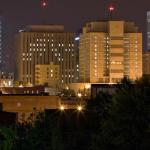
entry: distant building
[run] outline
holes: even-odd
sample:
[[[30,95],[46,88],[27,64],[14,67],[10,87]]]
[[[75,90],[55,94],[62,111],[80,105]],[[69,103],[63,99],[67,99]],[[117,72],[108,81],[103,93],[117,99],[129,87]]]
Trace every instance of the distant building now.
[[[57,96],[48,96],[30,95],[1,95],[0,98],[0,103],[1,103],[3,107],[3,111],[14,113],[17,113],[18,119],[18,121],[23,123],[23,122],[27,121],[31,122],[35,120],[36,116],[39,112],[44,112],[45,109],[59,109],[60,105],[60,98]]]
[[[52,62],[55,64],[60,66],[60,79],[61,83],[69,83],[76,82],[77,78],[77,67],[76,69],[77,64],[76,55],[77,55],[76,48],[75,37],[75,33],[70,33],[64,32],[64,26],[60,25],[31,25],[33,26],[29,26],[24,30],[19,32],[16,38],[16,47],[17,53],[16,57],[17,59],[16,64],[17,68],[16,73],[17,71],[17,80],[22,81],[29,83],[35,84],[35,66],[38,65],[43,65],[43,64],[47,65],[51,63]]]
[[[2,68],[2,17],[0,15],[0,72]]]
[[[147,14],[147,48],[149,51],[150,47],[150,11],[148,11]]]
[[[46,85],[46,84],[50,87],[58,87],[58,86],[60,83],[60,69],[59,65],[55,65],[52,63],[48,64],[50,65],[36,65],[35,68],[35,85]]]
[[[150,76],[150,50],[148,51],[143,52],[143,75],[148,76]]]
[[[95,83],[115,83],[120,81],[123,77],[127,77],[131,79],[131,80],[135,80],[142,77],[142,33],[138,31],[138,27],[133,22],[117,21],[99,21],[95,22],[90,22],[86,24],[83,28],[83,32],[80,36],[79,56],[80,78],[80,82]]]
[[[43,86],[37,86],[25,87],[22,85],[19,86],[21,87],[1,87],[0,90],[2,94],[25,94],[29,95],[30,94],[34,94],[38,95],[39,94],[40,95],[45,93],[45,87]]]
[[[81,101],[76,99],[73,100],[69,99],[63,100],[58,96],[51,96],[33,95],[0,95],[0,104],[2,104],[2,110],[8,112],[15,113],[17,114],[17,118],[20,123],[28,122],[31,123],[34,121],[35,121],[36,117],[39,113],[39,112],[43,112],[46,110],[56,110],[57,112],[58,113],[65,109],[79,109],[81,110],[84,106],[85,108],[86,103],[85,101]],[[81,108],[78,108],[79,107]]]
[[[7,73],[9,74],[2,72],[0,72],[0,87],[13,87],[14,83],[14,77],[12,73]]]

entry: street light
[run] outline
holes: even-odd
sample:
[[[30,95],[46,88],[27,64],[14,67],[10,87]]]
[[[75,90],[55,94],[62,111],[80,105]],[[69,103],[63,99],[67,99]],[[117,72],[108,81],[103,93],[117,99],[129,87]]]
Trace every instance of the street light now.
[[[86,84],[85,87],[86,89],[90,89],[91,87],[91,85],[90,84]]]
[[[77,109],[80,113],[83,109],[83,108],[80,104],[78,107],[77,105]]]
[[[65,109],[63,105],[61,105],[60,108],[61,111],[65,111],[63,110]]]
[[[83,94],[79,93],[77,94],[80,99],[82,96],[82,95]]]

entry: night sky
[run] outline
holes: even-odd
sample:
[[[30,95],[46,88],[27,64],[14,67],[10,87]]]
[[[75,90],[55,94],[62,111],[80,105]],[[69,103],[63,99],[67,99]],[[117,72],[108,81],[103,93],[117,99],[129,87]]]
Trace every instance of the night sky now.
[[[65,24],[65,31],[78,31],[86,21],[90,21],[95,20],[102,19],[107,17],[107,9],[108,5],[112,3],[115,7],[114,18],[119,19],[131,20],[135,22],[140,28],[144,35],[144,45],[145,45],[146,25],[146,11],[150,9],[150,0],[47,0],[48,4],[47,9],[43,10],[40,5],[41,0],[0,0],[0,7],[1,13],[3,17],[3,24],[4,44],[6,48],[3,50],[8,64],[12,65],[7,65],[7,70],[13,71],[14,65],[14,59],[13,55],[14,51],[12,43],[14,39],[14,35],[16,34],[19,29],[23,29],[26,25],[33,24],[42,24],[44,21],[48,24]],[[9,63],[8,62],[9,59]]]

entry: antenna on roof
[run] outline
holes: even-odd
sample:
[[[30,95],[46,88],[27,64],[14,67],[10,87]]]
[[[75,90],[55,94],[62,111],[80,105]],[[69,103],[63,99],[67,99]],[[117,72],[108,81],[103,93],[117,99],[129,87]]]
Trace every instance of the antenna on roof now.
[[[109,19],[112,19],[114,10],[115,10],[115,8],[112,4],[108,6],[110,7],[108,8],[109,12]]]
[[[48,5],[48,2],[46,0],[42,0],[40,4],[40,5],[42,9],[42,20],[43,18],[42,24],[45,24],[46,22],[46,9]]]

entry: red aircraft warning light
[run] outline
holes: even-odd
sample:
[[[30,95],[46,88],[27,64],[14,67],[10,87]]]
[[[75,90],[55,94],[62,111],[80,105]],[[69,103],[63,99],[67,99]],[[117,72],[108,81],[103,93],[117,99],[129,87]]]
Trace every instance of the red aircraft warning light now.
[[[47,2],[46,1],[42,1],[41,3],[41,7],[44,8],[47,6]]]
[[[110,5],[109,8],[109,18],[112,19],[113,13],[115,9],[113,5]]]
[[[114,11],[115,7],[114,9],[114,6],[110,5],[112,6],[109,6],[109,10],[110,12]]]

